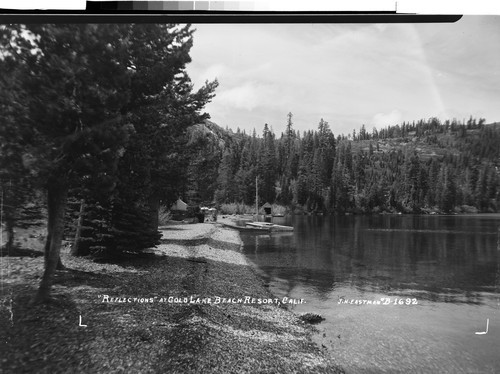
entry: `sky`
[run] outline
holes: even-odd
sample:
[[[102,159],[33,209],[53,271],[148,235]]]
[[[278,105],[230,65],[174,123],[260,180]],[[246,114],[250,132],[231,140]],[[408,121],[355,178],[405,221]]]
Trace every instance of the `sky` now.
[[[261,135],[266,122],[278,136],[285,130],[288,112],[293,113],[293,128],[302,131],[317,129],[320,119],[327,121],[335,135],[348,134],[364,125],[368,131],[408,121],[437,117],[442,120],[451,119],[485,118],[487,123],[500,121],[500,15],[479,16],[469,15],[455,23],[415,24],[195,24],[194,45],[191,51],[192,62],[186,67],[196,90],[207,80],[217,79],[219,83],[215,98],[205,107],[212,121],[225,128],[245,130],[249,134],[255,129]]]

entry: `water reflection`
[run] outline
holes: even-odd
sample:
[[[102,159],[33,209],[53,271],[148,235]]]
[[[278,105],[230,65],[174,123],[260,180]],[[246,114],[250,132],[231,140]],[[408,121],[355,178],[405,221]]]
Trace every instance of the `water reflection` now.
[[[499,253],[500,246],[499,229],[500,215],[475,216],[388,216],[295,217],[281,220],[279,224],[291,224],[296,228],[293,234],[244,236],[245,251],[269,279],[286,280],[289,290],[297,286],[309,288],[320,297],[328,297],[337,286],[348,286],[361,292],[380,292],[391,294],[403,293],[434,301],[478,304],[484,298],[494,298],[499,288]]]
[[[500,372],[500,357],[497,352],[500,341],[500,264],[500,215],[470,216],[396,216],[296,217],[280,224],[291,224],[296,228],[292,236],[249,236],[244,238],[246,254],[269,281],[271,289],[278,297],[286,296],[307,299],[307,304],[294,307],[297,312],[316,312],[327,318],[319,327],[315,339],[320,346],[324,346],[348,373],[399,372],[430,372],[441,373]],[[418,305],[409,306],[341,305],[337,302],[341,297],[348,299],[417,298]],[[475,335],[476,331],[483,331],[487,318],[490,322],[490,331],[484,335]]]

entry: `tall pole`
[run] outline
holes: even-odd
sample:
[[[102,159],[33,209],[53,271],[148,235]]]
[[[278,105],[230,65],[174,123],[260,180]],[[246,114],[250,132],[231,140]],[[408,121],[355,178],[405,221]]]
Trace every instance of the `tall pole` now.
[[[255,201],[256,207],[256,221],[258,221],[258,176],[256,176],[256,203]]]

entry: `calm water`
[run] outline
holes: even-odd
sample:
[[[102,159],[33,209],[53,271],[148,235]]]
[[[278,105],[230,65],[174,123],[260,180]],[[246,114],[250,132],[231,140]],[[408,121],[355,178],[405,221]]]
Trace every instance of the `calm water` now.
[[[314,312],[322,315],[327,319],[317,327],[320,331],[315,337],[349,373],[386,372],[461,373],[500,373],[500,215],[448,216],[386,216],[307,217],[299,216],[281,219],[275,223],[294,225],[294,233],[263,235],[242,235],[245,244],[244,251],[270,285],[271,291],[278,297],[304,298],[307,303],[291,307],[297,313]],[[390,305],[362,305],[339,303],[339,301],[359,300],[388,302],[390,298]],[[404,305],[393,305],[398,299],[403,299]],[[489,325],[488,334],[475,334],[486,331],[487,318]]]

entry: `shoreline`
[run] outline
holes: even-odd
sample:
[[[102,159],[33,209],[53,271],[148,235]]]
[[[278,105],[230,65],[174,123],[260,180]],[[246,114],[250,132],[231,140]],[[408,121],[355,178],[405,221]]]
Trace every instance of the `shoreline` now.
[[[188,249],[188,253],[177,253],[177,255],[206,260],[205,270],[197,272],[204,284],[198,283],[197,292],[210,297],[210,291],[217,293],[218,291],[236,303],[231,302],[219,304],[228,318],[217,319],[219,311],[214,310],[215,305],[200,304],[201,312],[204,316],[202,320],[196,319],[203,327],[221,332],[225,338],[234,341],[231,345],[233,350],[240,345],[243,351],[233,352],[233,356],[239,357],[242,365],[240,366],[230,358],[235,364],[236,372],[246,372],[251,373],[256,371],[282,373],[328,373],[343,372],[311,339],[315,327],[304,323],[265,287],[265,283],[241,251],[242,241],[238,232],[222,226],[221,222],[198,224],[215,226],[205,239],[206,243]],[[206,274],[211,272],[216,278],[206,284]],[[167,251],[168,255],[180,249],[171,247]],[[165,250],[161,245],[155,251]],[[263,303],[267,300],[273,303]],[[247,359],[242,357],[248,355]]]
[[[97,264],[86,258],[75,258],[64,252],[61,259],[68,270],[58,272],[52,294],[56,301],[48,305],[29,307],[29,298],[34,294],[43,270],[43,257],[12,257],[8,259],[11,271],[0,313],[0,349],[8,354],[0,363],[3,372],[35,371],[56,373],[71,370],[75,372],[196,373],[339,373],[344,371],[310,339],[314,328],[301,322],[293,312],[275,303],[257,302],[276,299],[239,249],[242,243],[238,232],[223,227],[219,224],[196,224],[163,226],[162,244],[148,251],[156,255],[115,264]],[[12,319],[5,301],[10,295],[12,301]],[[222,302],[223,297],[232,302]]]

